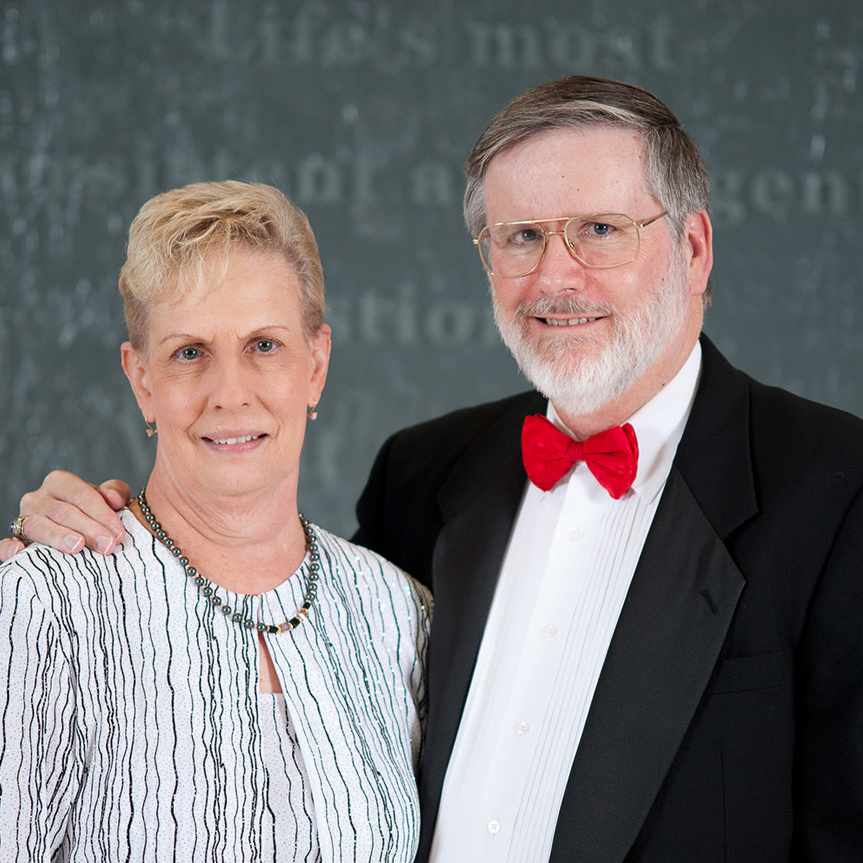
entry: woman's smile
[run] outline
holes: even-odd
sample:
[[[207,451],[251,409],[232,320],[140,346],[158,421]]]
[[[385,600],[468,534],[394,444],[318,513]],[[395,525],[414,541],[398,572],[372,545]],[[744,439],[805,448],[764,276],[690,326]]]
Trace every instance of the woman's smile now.
[[[270,436],[262,433],[254,433],[248,434],[238,433],[205,436],[201,439],[216,451],[234,454],[246,452],[257,448]]]
[[[205,437],[205,439],[213,443],[224,445],[233,445],[251,442],[262,438],[266,435],[260,434],[246,434],[242,435],[236,435],[224,437]]]

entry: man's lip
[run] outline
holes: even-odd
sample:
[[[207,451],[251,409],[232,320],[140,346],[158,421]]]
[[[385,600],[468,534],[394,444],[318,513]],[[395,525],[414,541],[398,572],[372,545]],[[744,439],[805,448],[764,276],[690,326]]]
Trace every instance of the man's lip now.
[[[546,325],[554,327],[562,327],[577,326],[595,322],[603,317],[601,316],[570,317],[562,318],[554,318],[537,316],[537,319]]]

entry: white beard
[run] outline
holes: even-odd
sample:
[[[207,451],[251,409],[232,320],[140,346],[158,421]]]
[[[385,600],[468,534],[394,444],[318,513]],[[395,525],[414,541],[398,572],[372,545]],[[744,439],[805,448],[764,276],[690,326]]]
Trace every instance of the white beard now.
[[[630,314],[621,313],[611,304],[589,304],[574,296],[542,299],[520,305],[511,319],[505,320],[492,289],[495,322],[504,342],[513,355],[525,377],[565,415],[578,416],[590,413],[617,398],[639,379],[681,329],[689,303],[681,257],[675,255],[667,277],[646,296],[644,302]],[[578,350],[581,343],[590,346],[593,339],[580,337],[578,324],[563,332],[557,331],[547,337],[527,335],[530,317],[546,317],[551,315],[584,318],[611,315],[612,333],[597,355],[584,355]]]

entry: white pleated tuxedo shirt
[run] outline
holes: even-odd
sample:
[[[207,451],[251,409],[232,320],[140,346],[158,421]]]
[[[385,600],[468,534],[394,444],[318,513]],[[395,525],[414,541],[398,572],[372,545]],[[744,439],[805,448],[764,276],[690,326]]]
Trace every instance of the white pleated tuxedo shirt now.
[[[292,631],[264,636],[282,688],[281,694],[259,693],[257,633],[235,624],[203,598],[172,555],[128,512],[122,514],[127,536],[119,553],[105,557],[86,551],[71,557],[34,544],[0,569],[0,861],[236,861],[333,861],[412,861],[418,840],[419,812],[415,774],[420,752],[425,706],[424,668],[430,609],[429,592],[378,555],[317,529],[321,566],[317,595],[308,619]],[[300,569],[278,587],[255,597],[216,589],[217,595],[246,616],[269,623],[290,619],[303,602],[309,575],[307,556]]]
[[[430,863],[548,863],[559,809],[605,656],[692,406],[700,370],[701,350],[697,343],[688,360],[668,385],[630,418],[639,444],[638,472],[632,487],[619,501],[611,498],[581,461],[547,493],[528,482],[506,551],[457,737],[445,778]],[[569,433],[551,406],[548,418],[563,431]]]

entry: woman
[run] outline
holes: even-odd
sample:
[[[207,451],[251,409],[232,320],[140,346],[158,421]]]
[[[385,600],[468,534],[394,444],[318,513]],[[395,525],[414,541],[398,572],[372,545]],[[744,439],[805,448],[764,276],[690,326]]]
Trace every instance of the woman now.
[[[147,485],[122,515],[126,538],[117,554],[67,557],[35,544],[6,564],[0,578],[0,733],[0,859],[105,860],[410,861],[419,835],[415,779],[425,710],[424,663],[431,601],[427,591],[385,560],[307,523],[297,510],[297,482],[304,431],[325,386],[331,331],[324,321],[323,279],[315,240],[304,215],[272,187],[232,182],[192,185],[157,196],[145,204],[132,225],[120,283],[130,337],[121,348],[122,364],[157,449]]]

